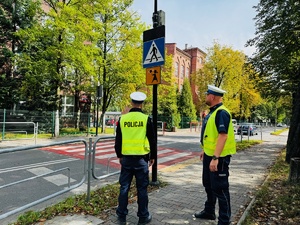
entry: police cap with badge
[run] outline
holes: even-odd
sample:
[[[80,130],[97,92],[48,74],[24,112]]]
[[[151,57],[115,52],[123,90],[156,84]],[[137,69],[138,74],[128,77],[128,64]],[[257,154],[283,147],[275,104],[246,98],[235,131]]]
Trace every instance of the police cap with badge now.
[[[133,103],[140,104],[142,104],[146,98],[146,94],[145,94],[141,92],[134,92],[130,94],[130,97]]]
[[[217,87],[212,85],[208,85],[208,91],[207,89],[206,94],[211,94],[217,96],[221,96],[221,97],[227,92]]]

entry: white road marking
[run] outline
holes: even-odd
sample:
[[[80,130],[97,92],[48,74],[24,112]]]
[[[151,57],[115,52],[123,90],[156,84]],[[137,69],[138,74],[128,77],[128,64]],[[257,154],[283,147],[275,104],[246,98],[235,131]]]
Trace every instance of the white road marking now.
[[[44,177],[42,178],[58,186],[60,186],[68,184],[68,176],[61,174],[61,172],[60,170],[60,174],[56,174],[48,176],[47,175]],[[36,175],[39,175],[52,172],[54,171],[45,167],[37,167],[39,168],[28,169],[28,171]],[[71,183],[77,181],[71,178],[70,181]]]
[[[21,166],[13,167],[8,168],[0,169],[0,174],[3,173],[11,172],[21,170],[33,168],[50,165],[64,163],[68,162],[77,161],[81,159],[73,158],[67,158],[69,159],[64,159],[51,161],[45,162],[37,163],[26,165]]]

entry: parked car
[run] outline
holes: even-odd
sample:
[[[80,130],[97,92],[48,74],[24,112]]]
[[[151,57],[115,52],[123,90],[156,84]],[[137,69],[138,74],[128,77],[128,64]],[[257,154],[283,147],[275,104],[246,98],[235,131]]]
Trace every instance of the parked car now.
[[[240,135],[242,131],[243,136],[244,135],[248,135],[248,131],[250,136],[257,135],[258,135],[258,127],[255,125],[251,123],[247,123],[249,124],[242,124],[238,127],[237,132],[238,135]]]

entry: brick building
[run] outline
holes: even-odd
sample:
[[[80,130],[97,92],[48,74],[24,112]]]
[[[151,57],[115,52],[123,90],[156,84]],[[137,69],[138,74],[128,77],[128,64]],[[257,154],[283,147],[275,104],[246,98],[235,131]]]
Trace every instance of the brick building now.
[[[180,49],[176,47],[176,43],[167,43],[165,44],[166,50],[168,55],[173,55],[174,77],[176,78],[176,82],[178,86],[178,89],[181,91],[183,84],[184,79],[186,78],[190,78],[191,74],[195,73],[200,69],[203,67],[205,61],[206,53],[204,52],[200,49],[196,47],[189,47],[185,46],[185,49]],[[194,104],[196,104],[198,100],[198,89],[196,85],[192,83],[191,84],[191,89],[193,97]]]

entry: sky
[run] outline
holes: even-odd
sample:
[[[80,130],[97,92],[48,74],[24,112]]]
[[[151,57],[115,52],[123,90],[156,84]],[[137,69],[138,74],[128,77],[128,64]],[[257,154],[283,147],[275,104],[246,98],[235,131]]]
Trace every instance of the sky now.
[[[254,18],[256,15],[255,9],[252,8],[259,3],[259,0],[157,0],[157,10],[163,10],[165,14],[166,35],[165,40],[166,43],[176,43],[178,48],[184,49],[187,43],[187,47],[197,47],[207,53],[207,49],[213,46],[215,40],[222,46],[227,46],[245,53],[250,57],[255,50],[253,47],[244,47],[247,41],[255,37],[255,23]],[[154,11],[154,0],[134,0],[132,10],[137,11],[141,17],[141,21],[152,27],[152,15]]]

